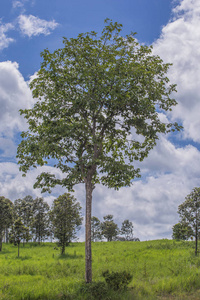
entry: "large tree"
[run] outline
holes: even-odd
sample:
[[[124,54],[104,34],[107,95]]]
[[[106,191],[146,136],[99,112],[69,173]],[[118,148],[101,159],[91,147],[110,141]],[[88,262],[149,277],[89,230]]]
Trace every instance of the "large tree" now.
[[[53,201],[53,203],[51,211],[51,220],[54,230],[54,235],[58,240],[58,246],[61,247],[61,254],[65,254],[65,248],[76,236],[76,232],[79,228],[79,227],[82,223],[82,218],[80,214],[81,208],[80,204],[76,200],[73,196],[68,193],[65,193]]]
[[[85,34],[79,34],[77,38],[64,39],[64,47],[52,53],[47,49],[41,54],[43,61],[35,79],[30,84],[34,98],[37,99],[33,108],[21,110],[29,125],[28,131],[21,134],[23,139],[18,147],[18,157],[21,170],[25,173],[32,167],[42,166],[52,162],[64,175],[57,177],[51,172],[42,172],[37,178],[34,187],[42,188],[42,192],[49,191],[58,184],[70,190],[78,183],[84,183],[86,192],[85,243],[86,274],[85,278],[88,283],[92,281],[91,228],[92,195],[96,184],[101,183],[106,186],[117,189],[123,186],[130,186],[134,178],[139,176],[139,169],[134,167],[134,160],[142,161],[155,145],[160,133],[166,133],[171,130],[178,129],[178,125],[163,121],[162,113],[172,109],[177,103],[170,95],[175,89],[175,85],[170,85],[166,74],[170,65],[165,63],[157,56],[152,55],[152,48],[144,45],[139,45],[133,33],[126,36],[119,36],[123,25],[107,20],[101,35],[93,31]]]
[[[195,255],[197,255],[198,247],[198,240],[200,236],[200,188],[195,187],[190,194],[186,196],[185,200],[178,208],[178,212],[180,217],[181,223],[186,224],[188,228],[188,231],[189,237],[194,235],[195,239]]]

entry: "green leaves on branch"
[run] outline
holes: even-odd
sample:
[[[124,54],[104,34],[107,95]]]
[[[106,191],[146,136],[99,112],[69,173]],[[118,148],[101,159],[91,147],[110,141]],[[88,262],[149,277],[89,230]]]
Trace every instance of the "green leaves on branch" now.
[[[129,186],[134,178],[139,176],[139,170],[133,167],[134,160],[143,160],[156,143],[159,133],[166,133],[172,130],[180,130],[180,126],[176,123],[165,123],[160,120],[159,113],[169,111],[178,103],[170,96],[176,89],[175,85],[170,85],[166,75],[170,64],[166,64],[157,56],[152,55],[152,47],[139,45],[133,32],[125,37],[119,36],[123,26],[108,19],[100,37],[94,32],[79,34],[77,38],[63,39],[64,47],[51,53],[47,48],[41,54],[43,61],[36,77],[30,84],[36,103],[32,109],[21,110],[29,125],[29,130],[21,135],[23,139],[19,146],[17,155],[21,170],[25,173],[32,167],[42,166],[48,163],[50,158],[55,161],[55,167],[59,168],[66,178],[61,179],[47,173],[42,173],[37,179],[35,187],[39,187],[46,191],[58,184],[65,186],[70,189],[79,182],[86,182],[86,178],[92,175],[93,184],[101,183],[110,187],[118,188],[124,185]]]

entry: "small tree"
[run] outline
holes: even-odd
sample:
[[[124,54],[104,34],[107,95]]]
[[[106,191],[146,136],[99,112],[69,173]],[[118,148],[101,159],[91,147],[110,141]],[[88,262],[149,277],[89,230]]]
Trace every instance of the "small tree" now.
[[[0,251],[2,250],[3,234],[7,232],[9,227],[12,225],[13,221],[13,203],[8,199],[2,196],[0,196]]]
[[[54,229],[54,235],[58,240],[58,246],[61,247],[61,254],[65,254],[65,248],[71,241],[73,239],[76,237],[76,232],[79,228],[79,227],[82,223],[82,218],[80,215],[81,207],[80,205],[73,196],[68,193],[65,193],[54,200],[52,207],[51,214],[51,219]]]
[[[118,227],[116,223],[114,223],[113,216],[114,215],[107,215],[103,217],[104,221],[101,225],[102,230],[102,234],[107,240],[108,241],[112,241],[117,235],[119,231]]]
[[[102,239],[101,227],[101,223],[99,219],[97,217],[93,216],[91,219],[91,238],[93,242],[97,241]]]
[[[198,241],[200,225],[200,188],[195,187],[190,194],[186,196],[185,200],[178,208],[178,212],[182,223],[186,222],[188,225],[191,231],[191,236],[195,236],[195,255],[197,255],[198,245]]]
[[[125,240],[129,240],[132,239],[133,235],[133,226],[132,222],[127,219],[123,221],[121,228],[121,234],[125,236]]]
[[[49,235],[48,224],[49,226],[49,216],[48,212],[50,208],[47,202],[45,202],[43,198],[35,198],[33,202],[33,220],[31,226],[35,241],[38,241],[39,245],[41,241],[46,239]]]
[[[173,232],[172,237],[172,239],[181,240],[188,240],[193,234],[191,227],[186,223],[185,222],[183,223],[184,222],[180,223],[180,222],[176,224],[172,227]]]
[[[29,229],[25,227],[23,223],[21,218],[17,218],[19,219],[15,220],[13,225],[9,234],[9,239],[10,243],[14,243],[13,244],[18,246],[18,256],[19,258],[19,253],[20,243],[22,240],[26,238],[29,232]]]
[[[22,199],[16,199],[14,202],[14,217],[16,221],[19,218],[21,218],[24,225],[29,231],[26,236],[26,237],[23,242],[23,246],[25,241],[27,242],[31,239],[32,235],[30,231],[31,231],[31,229],[33,221],[33,205],[34,201],[32,196],[28,195],[29,196],[26,196]]]

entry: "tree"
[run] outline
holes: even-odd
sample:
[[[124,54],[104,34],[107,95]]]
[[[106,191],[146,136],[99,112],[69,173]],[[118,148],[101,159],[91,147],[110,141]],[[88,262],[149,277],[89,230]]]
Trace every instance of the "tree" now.
[[[117,235],[119,231],[118,227],[116,223],[114,223],[113,216],[114,215],[107,215],[103,217],[104,221],[101,225],[102,230],[102,234],[107,240],[108,241],[112,241],[116,236],[117,238]]]
[[[102,236],[101,231],[101,223],[99,219],[97,217],[93,216],[91,219],[91,240],[94,242],[98,240],[101,240]]]
[[[22,133],[22,140],[18,147],[18,161],[20,165],[20,169],[25,175],[31,167],[43,166],[54,161],[54,166],[60,169],[64,176],[56,177],[54,173],[43,172],[37,177],[34,187],[42,188],[42,192],[50,191],[57,185],[65,186],[69,191],[73,190],[74,185],[84,182],[86,191],[85,246],[86,251],[85,278],[87,283],[92,281],[91,223],[92,195],[96,184],[101,183],[106,186],[117,189],[123,186],[130,186],[134,178],[139,176],[139,169],[134,167],[134,160],[142,161],[155,145],[160,133],[165,133],[180,128],[177,124],[162,122],[161,113],[171,110],[173,106],[177,104],[175,100],[169,96],[175,91],[175,85],[170,85],[166,74],[170,65],[165,63],[157,56],[152,55],[152,47],[139,45],[133,33],[125,37],[119,36],[123,25],[107,20],[101,36],[94,31],[84,34],[79,34],[77,38],[64,39],[64,47],[51,53],[47,48],[41,54],[43,61],[35,79],[30,84],[33,95],[37,100],[33,108],[21,110],[29,125],[28,131]]]
[[[58,240],[58,244],[61,248],[61,254],[65,254],[65,248],[71,241],[73,239],[76,237],[76,232],[79,228],[79,227],[82,223],[82,218],[80,214],[81,208],[80,204],[76,200],[73,196],[68,193],[65,193],[54,200],[52,207],[51,214],[51,219],[54,229],[54,235]]]
[[[21,218],[17,218],[19,219],[15,220],[13,225],[9,234],[9,239],[10,243],[14,243],[13,244],[18,246],[18,258],[19,256],[19,252],[20,244],[21,240],[26,239],[24,238],[28,235],[29,229],[25,227],[23,223]]]
[[[21,218],[23,222],[23,224],[27,227],[31,227],[32,220],[33,216],[33,203],[34,201],[32,196],[28,195],[29,196],[26,196],[22,199],[18,199],[14,201],[14,210],[16,218]]]
[[[0,196],[0,251],[2,251],[3,234],[4,234],[12,224],[13,222],[13,203],[8,199],[2,196]]]
[[[180,218],[181,222],[185,223],[189,226],[190,230],[190,234],[195,237],[195,255],[197,255],[198,243],[198,239],[200,232],[199,233],[200,225],[200,188],[195,187],[190,194],[186,196],[185,201],[178,207],[178,211]]]
[[[190,226],[184,222],[180,223],[180,222],[176,224],[172,227],[173,232],[172,237],[172,239],[181,240],[188,240],[192,235],[192,231]]]
[[[131,222],[127,219],[123,221],[121,228],[121,234],[125,236],[125,240],[131,240],[129,239],[133,238],[133,226],[132,222]]]
[[[48,237],[49,233],[48,229],[49,221],[49,216],[48,212],[50,208],[47,202],[45,202],[43,198],[35,198],[33,202],[33,219],[31,227],[33,233],[35,237],[35,241],[38,241],[39,245],[41,241],[46,239]]]
[[[22,222],[29,232],[27,232],[26,236],[24,240],[24,241],[28,242],[31,238],[31,232],[30,232],[33,220],[33,205],[34,201],[32,196],[28,195],[29,196],[26,196],[22,199],[18,199],[14,201],[14,216],[16,221],[19,218],[21,218]]]

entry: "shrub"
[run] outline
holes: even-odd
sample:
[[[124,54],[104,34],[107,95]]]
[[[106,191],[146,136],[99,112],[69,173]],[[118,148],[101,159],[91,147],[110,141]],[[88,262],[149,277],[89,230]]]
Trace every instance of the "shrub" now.
[[[87,296],[87,299],[94,299],[99,300],[106,299],[108,293],[108,289],[105,283],[100,281],[98,282],[93,282],[90,284],[88,284],[84,283],[81,287],[79,291],[79,293],[85,296]]]
[[[114,289],[112,290],[126,289],[128,285],[131,281],[133,277],[131,274],[126,271],[118,272],[112,272],[110,273],[107,269],[106,271],[102,273],[103,277],[104,277],[107,284],[109,288]]]

